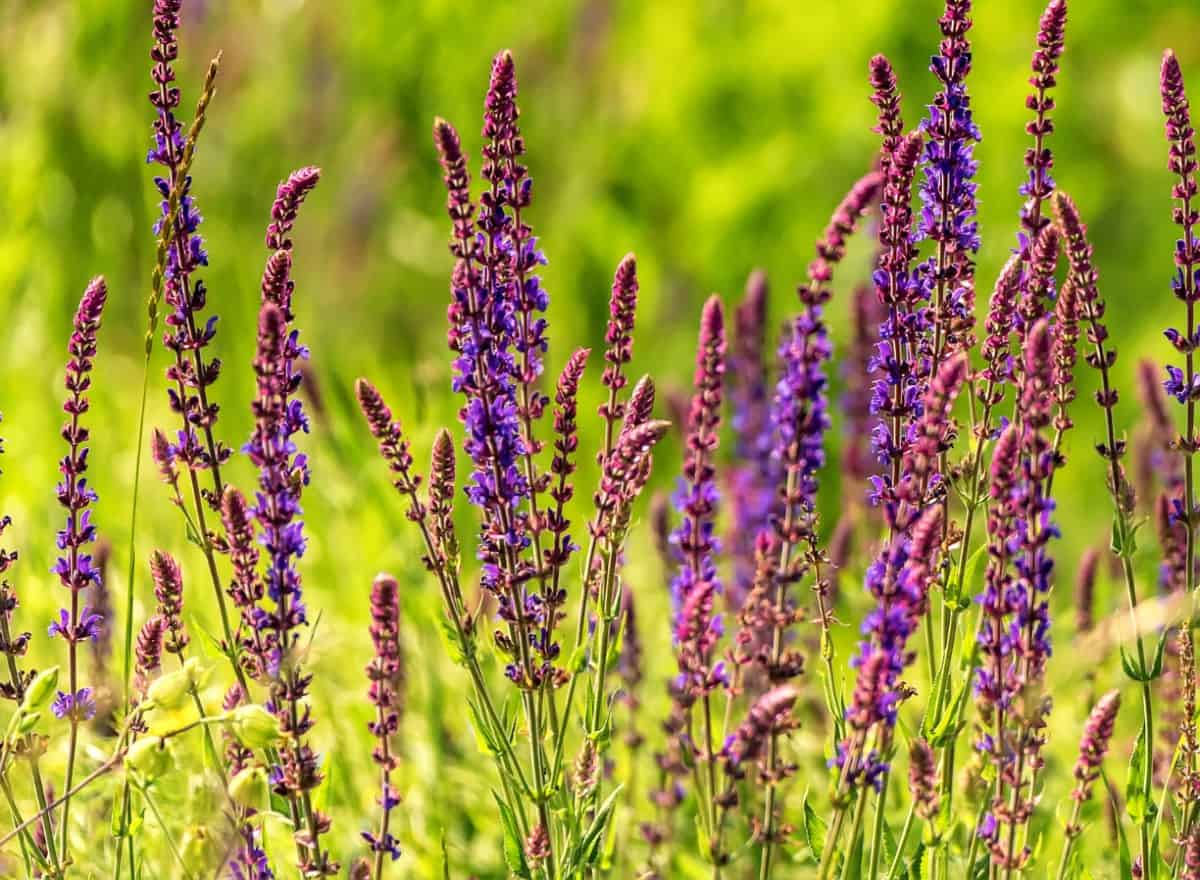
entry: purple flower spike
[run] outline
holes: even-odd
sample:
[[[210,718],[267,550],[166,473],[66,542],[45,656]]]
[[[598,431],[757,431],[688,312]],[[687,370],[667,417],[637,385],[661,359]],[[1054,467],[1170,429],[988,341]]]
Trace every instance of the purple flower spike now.
[[[899,148],[904,136],[904,125],[901,113],[901,98],[894,70],[888,58],[881,54],[873,57],[869,65],[869,82],[872,88],[871,100],[878,109],[878,122],[873,131],[881,136],[880,170],[885,176],[890,173],[889,168],[894,154]]]
[[[1200,219],[1200,212],[1193,202],[1197,194],[1195,133],[1191,122],[1190,107],[1179,62],[1173,51],[1168,50],[1163,57],[1160,82],[1163,112],[1166,119],[1166,136],[1169,143],[1168,168],[1178,178],[1171,191],[1176,203],[1172,219],[1181,228],[1182,237],[1176,242],[1174,255],[1176,271],[1171,283],[1175,296],[1186,304],[1188,315],[1192,315],[1194,305],[1200,298],[1200,239],[1195,234],[1195,228]],[[1186,357],[1186,371],[1170,365],[1166,367],[1168,378],[1163,384],[1168,393],[1191,410],[1196,400],[1200,398],[1200,378],[1192,366],[1193,353],[1200,344],[1200,331],[1190,337],[1184,332],[1170,328],[1165,334],[1174,347]],[[1184,437],[1184,449],[1194,449],[1195,437]]]
[[[745,764],[757,761],[765,755],[767,745],[771,738],[786,733],[796,726],[791,712],[798,697],[798,691],[790,685],[782,685],[773,688],[759,697],[748,711],[745,719],[731,735],[722,752],[732,775],[736,776],[744,772],[742,768]]]
[[[181,656],[189,641],[182,619],[183,601],[183,587],[182,574],[178,564],[170,555],[156,550],[151,557],[150,564],[157,602],[156,616],[162,620],[165,630],[165,650]]]
[[[888,467],[883,479],[898,480],[900,464],[907,445],[907,425],[913,419],[920,396],[920,383],[928,368],[924,358],[917,354],[923,347],[929,319],[921,305],[928,297],[928,293],[912,274],[911,266],[915,251],[912,235],[911,191],[916,164],[921,147],[921,136],[915,134],[904,137],[888,164],[887,179],[882,199],[879,235],[882,252],[873,278],[879,300],[887,308],[888,316],[881,328],[879,348],[873,366],[876,375],[871,406],[873,414],[881,417],[872,445],[881,463]]]
[[[31,632],[14,630],[14,613],[19,605],[18,597],[6,574],[18,560],[18,552],[0,547],[0,654],[6,655],[11,675],[8,681],[0,682],[0,698],[19,704],[24,698],[25,689],[36,674],[32,671],[21,671],[19,665],[20,658],[26,654],[31,637]],[[0,516],[0,536],[11,526],[12,520],[8,515]],[[4,451],[0,443],[0,452]]]
[[[972,116],[966,82],[971,66],[971,48],[966,36],[971,26],[971,0],[947,0],[939,25],[943,35],[938,54],[931,58],[930,69],[941,86],[919,127],[924,135],[924,180],[920,189],[922,207],[917,237],[933,241],[938,253],[917,270],[921,285],[935,291],[933,321],[935,326],[934,371],[944,354],[970,348],[974,302],[974,257],[980,246],[976,216],[976,195],[974,146],[981,138]]]
[[[245,622],[249,624],[248,649],[270,689],[269,707],[278,717],[289,742],[279,750],[279,762],[269,769],[273,790],[294,803],[322,781],[321,759],[308,744],[307,735],[314,724],[307,698],[311,677],[304,670],[296,649],[308,620],[298,563],[307,549],[300,495],[309,480],[308,457],[297,449],[296,437],[310,428],[298,391],[302,380],[298,363],[309,355],[292,324],[291,232],[298,207],[319,179],[318,169],[307,168],[293,173],[278,189],[267,234],[268,246],[275,246],[264,271],[254,367],[257,395],[251,406],[255,424],[243,451],[257,469],[258,486],[253,507],[247,511],[239,494],[226,492],[222,501],[235,567],[235,586]],[[338,870],[319,838],[329,830],[329,818],[316,810],[308,811],[301,871],[310,876],[330,876]],[[259,588],[243,582],[252,579],[252,554],[247,546],[246,513],[250,514],[257,527],[265,565]],[[245,604],[250,597],[265,594],[271,604]]]
[[[1100,768],[1109,746],[1114,730],[1116,716],[1120,706],[1120,691],[1113,690],[1101,697],[1092,710],[1086,723],[1080,743],[1079,755],[1073,772],[1077,785],[1070,795],[1075,801],[1085,802],[1090,799],[1093,784],[1100,775]]]
[[[147,163],[159,165],[162,173],[153,180],[161,199],[161,215],[153,228],[157,235],[170,217],[170,194],[177,190],[180,198],[173,229],[168,229],[165,238],[167,247],[162,296],[173,311],[165,320],[164,345],[175,357],[166,371],[170,407],[182,417],[182,432],[178,443],[171,447],[172,458],[190,469],[214,469],[215,484],[220,488],[219,466],[228,459],[232,451],[214,439],[213,430],[219,407],[209,399],[209,388],[218,378],[221,365],[219,359],[205,360],[203,351],[215,337],[217,317],[212,316],[205,320],[202,313],[207,303],[207,291],[203,282],[193,276],[200,268],[208,265],[208,256],[198,231],[202,218],[190,192],[191,180],[184,165],[185,135],[175,114],[181,98],[175,79],[174,63],[178,56],[178,34],[181,0],[155,0],[153,23],[154,36],[152,78],[156,87],[148,96],[157,113],[154,125],[154,143],[147,155]]]
[[[89,688],[79,686],[75,658],[78,642],[96,638],[102,623],[98,615],[81,606],[81,593],[99,584],[100,573],[89,550],[96,537],[96,528],[91,519],[91,507],[98,498],[87,482],[89,431],[81,421],[89,409],[88,393],[97,349],[97,336],[107,295],[104,279],[97,276],[86,288],[74,317],[65,382],[68,395],[63,407],[68,417],[60,433],[69,447],[59,466],[61,477],[56,490],[58,502],[67,512],[65,527],[57,533],[57,545],[61,553],[52,569],[71,596],[69,607],[59,611],[59,620],[50,627],[50,635],[64,637],[71,660],[68,692],[60,692],[52,708],[58,717],[70,719],[73,726],[92,717],[96,707]]]
[[[718,444],[725,362],[725,332],[723,312],[719,298],[714,296],[705,303],[701,318],[694,383],[696,390],[689,409],[682,483],[674,501],[683,518],[671,538],[679,568],[671,583],[673,604],[676,609],[675,635],[684,687],[694,698],[708,693],[718,685],[710,662],[712,650],[721,631],[720,617],[713,614],[714,597],[722,590],[715,563],[719,542],[713,533],[719,494],[716,484],[714,456]]]
[[[741,607],[753,581],[755,542],[758,533],[768,526],[775,494],[768,423],[769,411],[768,371],[765,355],[768,294],[766,273],[755,271],[748,277],[743,298],[735,312],[735,330],[729,366],[729,394],[732,412],[731,423],[735,436],[735,448],[738,464],[730,470],[727,487],[732,515],[727,541],[734,569],[728,597],[730,608],[737,609]]]
[[[938,788],[939,774],[935,752],[928,742],[922,739],[915,739],[910,749],[909,786],[916,814],[925,821],[931,821],[937,816],[939,804],[939,792]]]
[[[1043,227],[1050,223],[1050,218],[1043,214],[1043,204],[1054,193],[1055,183],[1052,177],[1053,155],[1044,142],[1055,129],[1050,114],[1056,106],[1051,92],[1057,84],[1059,63],[1064,47],[1064,35],[1067,17],[1067,0],[1050,0],[1041,17],[1031,64],[1032,72],[1030,83],[1034,90],[1026,99],[1026,107],[1036,115],[1026,126],[1026,132],[1034,138],[1033,146],[1026,151],[1025,159],[1028,175],[1019,192],[1028,199],[1020,212],[1025,241],[1036,241]]]
[[[389,575],[381,574],[373,582],[370,599],[371,615],[370,633],[375,655],[365,670],[370,683],[368,697],[376,709],[376,718],[367,725],[377,744],[371,756],[381,771],[381,791],[379,801],[382,813],[378,832],[363,832],[363,837],[377,857],[376,865],[380,867],[384,853],[394,860],[400,857],[399,841],[389,830],[391,812],[401,801],[391,782],[391,775],[398,763],[393,741],[398,731],[403,702],[404,673],[399,631],[400,611],[398,582]]]

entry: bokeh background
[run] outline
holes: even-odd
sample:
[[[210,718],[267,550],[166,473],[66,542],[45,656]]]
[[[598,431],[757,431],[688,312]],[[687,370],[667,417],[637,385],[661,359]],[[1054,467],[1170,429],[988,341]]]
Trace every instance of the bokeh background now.
[[[443,329],[449,261],[442,185],[429,131],[435,114],[454,121],[475,158],[490,58],[501,47],[515,52],[535,199],[529,216],[551,261],[543,274],[552,298],[550,372],[578,345],[601,346],[611,272],[625,251],[637,252],[642,286],[634,369],[655,374],[663,388],[688,388],[698,304],[714,290],[732,304],[752,267],[769,271],[777,320],[789,313],[815,238],[844,191],[870,164],[876,144],[865,73],[869,56],[882,50],[896,63],[911,123],[934,88],[925,64],[937,41],[935,0],[629,2],[625,0],[373,0],[190,0],[185,6],[179,78],[188,112],[210,56],[225,52],[219,84],[193,172],[212,264],[203,274],[219,324],[221,436],[235,443],[248,432],[252,355],[265,222],[276,183],[295,166],[318,163],[325,172],[297,230],[297,313],[324,403],[309,441],[315,473],[306,504],[312,539],[305,572],[312,607],[323,610],[314,641],[319,742],[329,749],[338,844],[353,853],[359,818],[372,801],[360,669],[369,656],[365,608],[371,575],[384,568],[402,577],[414,707],[406,724],[405,819],[410,876],[426,876],[438,862],[442,832],[457,865],[494,877],[499,855],[486,797],[491,773],[465,730],[462,682],[441,653],[434,630],[436,600],[350,397],[354,376],[372,375],[404,416],[422,461],[435,426],[455,419]],[[0,407],[7,452],[0,507],[12,516],[26,626],[39,634],[58,597],[50,578],[62,365],[72,309],[89,276],[104,272],[113,291],[102,335],[93,416],[99,527],[114,544],[116,595],[124,596],[141,359],[157,200],[144,158],[150,135],[150,3],[126,0],[1,0],[0,22]],[[1091,226],[1126,392],[1117,417],[1131,429],[1140,418],[1130,382],[1137,358],[1170,356],[1160,332],[1179,312],[1168,288],[1174,235],[1157,87],[1160,51],[1172,45],[1200,89],[1200,8],[1191,0],[1078,0],[1071,10],[1055,120],[1055,177],[1076,197]],[[981,299],[1016,240],[1029,58],[1040,6],[1031,0],[979,3],[970,86],[980,129]],[[1061,578],[1069,578],[1082,547],[1105,539],[1109,523],[1102,468],[1089,449],[1100,428],[1084,391],[1061,484]],[[193,608],[203,622],[211,601],[166,495],[146,472],[135,581],[139,622],[150,591],[143,561],[154,545],[179,553],[197,586]],[[650,607],[663,607],[663,581],[642,536],[635,544],[632,579]],[[653,689],[667,670],[667,630],[643,622],[653,653]],[[149,423],[170,425],[156,351]],[[840,296],[865,273],[866,251],[859,246],[835,287]],[[194,800],[170,792],[181,825],[203,812]],[[844,295],[830,309],[835,343],[847,338]],[[678,448],[666,446],[656,480],[669,486]],[[841,504],[833,466],[821,504],[830,512]],[[1081,707],[1064,708],[1073,741]],[[239,463],[232,477],[247,486],[251,472]]]

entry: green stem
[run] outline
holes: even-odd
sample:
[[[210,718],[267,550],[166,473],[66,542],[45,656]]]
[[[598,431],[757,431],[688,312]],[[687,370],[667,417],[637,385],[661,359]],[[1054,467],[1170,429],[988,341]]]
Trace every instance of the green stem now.
[[[883,839],[883,830],[886,823],[886,802],[890,772],[890,768],[882,773],[880,791],[876,799],[877,806],[874,821],[869,869],[867,876],[871,880],[877,878]]]
[[[847,857],[844,862],[840,880],[850,880],[852,870],[851,866],[854,859],[855,848],[860,845],[863,830],[869,786],[863,785],[860,789],[855,808],[854,816],[851,827],[847,851]]]
[[[915,802],[909,808],[896,845],[896,850],[891,864],[886,875],[886,880],[891,880],[896,876],[902,862],[903,853],[913,826],[915,818]]]
[[[162,832],[168,847],[179,866],[185,880],[191,880],[192,875],[188,868],[187,863],[179,849],[177,844],[154,799],[147,788],[139,787],[140,792],[145,802],[150,808]]]

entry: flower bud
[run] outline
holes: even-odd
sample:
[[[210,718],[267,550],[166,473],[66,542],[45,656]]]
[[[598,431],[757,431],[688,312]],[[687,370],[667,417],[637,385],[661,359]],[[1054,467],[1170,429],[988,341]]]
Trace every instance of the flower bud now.
[[[36,711],[29,713],[23,713],[18,724],[18,734],[24,734],[29,733],[35,728],[41,717],[41,712]]]
[[[157,706],[164,709],[178,708],[182,704],[192,685],[192,680],[186,665],[184,668],[162,676],[153,682],[147,691],[147,697]]]
[[[251,808],[260,808],[266,801],[269,794],[269,786],[266,772],[261,766],[251,766],[245,768],[230,780],[228,787],[228,792],[231,799],[240,805]]]
[[[209,864],[211,860],[213,840],[204,826],[192,826],[186,829],[182,837],[180,848],[184,862],[190,866],[197,866]]]
[[[27,713],[34,712],[45,707],[56,690],[59,672],[59,667],[55,666],[39,672],[27,688],[21,707],[22,711]]]
[[[233,733],[242,744],[252,749],[268,747],[278,741],[282,736],[278,719],[259,704],[248,704],[239,707],[231,714],[230,719]]]
[[[126,765],[148,779],[153,779],[167,772],[171,768],[172,762],[171,757],[166,747],[166,741],[157,737],[148,737],[136,741],[128,750],[125,757]]]

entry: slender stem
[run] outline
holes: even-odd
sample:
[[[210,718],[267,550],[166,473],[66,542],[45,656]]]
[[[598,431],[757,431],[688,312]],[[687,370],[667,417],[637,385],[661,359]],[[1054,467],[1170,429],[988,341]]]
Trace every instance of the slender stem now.
[[[179,866],[185,880],[191,880],[192,875],[187,863],[179,849],[177,844],[154,799],[147,788],[139,787],[140,792],[145,802],[150,808],[162,832],[168,847]]]
[[[883,831],[886,821],[886,802],[890,772],[890,768],[882,772],[879,792],[875,802],[877,806],[874,821],[870,862],[867,877],[873,880],[878,877],[878,868],[882,849]]]
[[[891,880],[896,876],[902,862],[903,853],[913,826],[915,818],[915,802],[909,807],[897,844],[893,859],[884,880]],[[873,873],[870,877],[874,880]]]
[[[124,702],[127,707],[130,702],[130,688],[132,668],[134,636],[133,618],[135,586],[136,560],[136,529],[145,422],[150,370],[150,357],[148,352],[144,362],[142,385],[136,439],[134,473],[131,495],[128,584],[125,608],[124,635],[123,684]]]
[[[863,784],[860,788],[850,832],[849,844],[841,875],[842,880],[848,880],[852,875],[851,864],[856,847],[860,846],[866,809],[866,802],[868,798],[869,786]]]
[[[1068,831],[1056,874],[1057,880],[1065,880],[1070,856],[1075,843],[1079,835],[1078,831],[1071,832],[1078,826],[1083,800],[1076,800],[1072,811],[1071,818],[1068,824]]]

